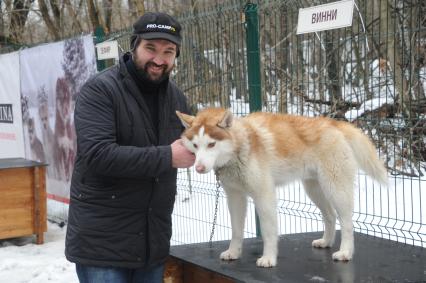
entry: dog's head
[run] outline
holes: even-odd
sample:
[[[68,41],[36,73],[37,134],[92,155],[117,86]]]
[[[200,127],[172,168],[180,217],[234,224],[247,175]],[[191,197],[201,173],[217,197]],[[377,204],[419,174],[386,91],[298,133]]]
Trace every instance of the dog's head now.
[[[207,173],[213,169],[217,169],[225,165],[232,157],[234,150],[234,146],[230,132],[233,120],[233,114],[228,110],[217,108],[210,108],[200,111],[196,116],[192,116],[176,111],[177,115],[186,129],[182,135],[183,143],[190,151],[194,153],[196,157],[195,164],[196,171],[199,173]]]

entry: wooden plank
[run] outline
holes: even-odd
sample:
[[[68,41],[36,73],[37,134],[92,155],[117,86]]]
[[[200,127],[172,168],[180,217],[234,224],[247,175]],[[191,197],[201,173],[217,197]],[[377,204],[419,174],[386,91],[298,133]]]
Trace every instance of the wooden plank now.
[[[39,193],[40,197],[40,213],[41,227],[41,231],[46,232],[47,230],[47,202],[46,181],[46,167],[42,166],[43,167],[39,167],[40,171],[40,181],[39,179],[40,185],[40,189]]]
[[[14,209],[2,210],[0,214],[0,230],[5,229],[7,229],[7,227],[22,227],[20,226],[26,225],[33,229],[32,223],[33,219],[31,209],[29,208],[18,208]]]
[[[163,279],[163,283],[183,283],[183,263],[177,259],[173,257],[169,257],[166,263],[165,268]]]
[[[195,265],[189,263],[185,263],[184,265],[183,272],[183,282],[188,283],[197,283],[201,282],[206,283],[234,283],[235,281],[230,278],[224,276],[220,274],[216,273]]]
[[[32,195],[25,195],[25,194],[21,197],[17,194],[9,198],[3,195],[2,194],[2,198],[0,208],[1,211],[6,210],[20,208],[27,208],[29,209],[33,207],[33,199]]]
[[[32,227],[28,226],[27,227],[19,228],[14,228],[11,230],[1,230],[0,233],[0,239],[6,239],[18,237],[27,236],[33,235],[33,232]]]
[[[36,244],[42,244],[44,241],[44,236],[43,232],[46,231],[46,207],[45,178],[45,172],[44,167],[33,167],[34,191],[34,230],[37,237],[36,240]]]
[[[185,262],[173,256],[170,256],[167,261],[165,266],[165,270],[163,280],[164,283],[223,283],[234,283],[235,281],[230,278],[187,262]]]
[[[12,237],[16,237],[33,234],[34,232],[32,224],[32,220],[31,211],[28,209],[25,210],[21,209],[11,209],[7,211],[1,211],[0,220],[0,239],[8,238]]]
[[[27,208],[32,207],[33,203],[33,192],[28,188],[24,190],[21,190],[23,189],[17,190],[12,189],[12,190],[6,193],[0,192],[2,200],[0,206],[0,214],[2,210],[7,210],[13,208]]]
[[[6,169],[0,170],[0,190],[4,193],[12,189],[23,188],[28,188],[31,186],[32,180],[31,168],[12,168],[10,169]]]
[[[23,219],[25,220],[32,221],[32,208],[33,207],[30,206],[26,207],[19,207],[6,209],[2,209],[0,215],[0,225],[2,225],[6,223],[18,223],[22,221]]]
[[[6,184],[3,188],[4,183],[0,188],[0,191],[2,195],[3,196],[12,197],[18,194],[32,195],[33,191],[29,189],[33,187],[31,187],[31,183],[29,183],[27,187],[20,187],[9,185]]]

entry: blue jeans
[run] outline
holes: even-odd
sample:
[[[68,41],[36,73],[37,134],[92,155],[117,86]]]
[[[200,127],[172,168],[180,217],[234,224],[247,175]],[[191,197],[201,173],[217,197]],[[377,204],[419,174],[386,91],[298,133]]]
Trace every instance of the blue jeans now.
[[[144,268],[136,269],[125,268],[115,267],[100,267],[84,265],[80,264],[76,264],[76,269],[77,273],[80,283],[162,283],[163,279],[164,265],[161,265],[154,268],[148,270]]]

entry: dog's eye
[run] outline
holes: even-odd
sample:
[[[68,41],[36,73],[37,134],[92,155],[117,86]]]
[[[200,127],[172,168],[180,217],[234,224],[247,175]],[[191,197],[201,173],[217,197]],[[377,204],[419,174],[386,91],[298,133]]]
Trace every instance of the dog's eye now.
[[[194,148],[197,148],[198,147],[197,144],[193,143]]]
[[[214,142],[208,144],[208,148],[213,148],[214,147],[216,143]]]

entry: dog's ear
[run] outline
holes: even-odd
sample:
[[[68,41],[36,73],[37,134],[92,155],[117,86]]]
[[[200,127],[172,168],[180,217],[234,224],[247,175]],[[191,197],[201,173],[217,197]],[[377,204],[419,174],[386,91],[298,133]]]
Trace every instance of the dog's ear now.
[[[221,120],[217,125],[218,127],[223,128],[227,128],[231,127],[233,119],[233,115],[231,111],[228,109],[226,109],[224,115]]]
[[[187,128],[191,127],[193,121],[195,117],[193,116],[182,113],[180,111],[176,111],[176,114],[185,128]]]

